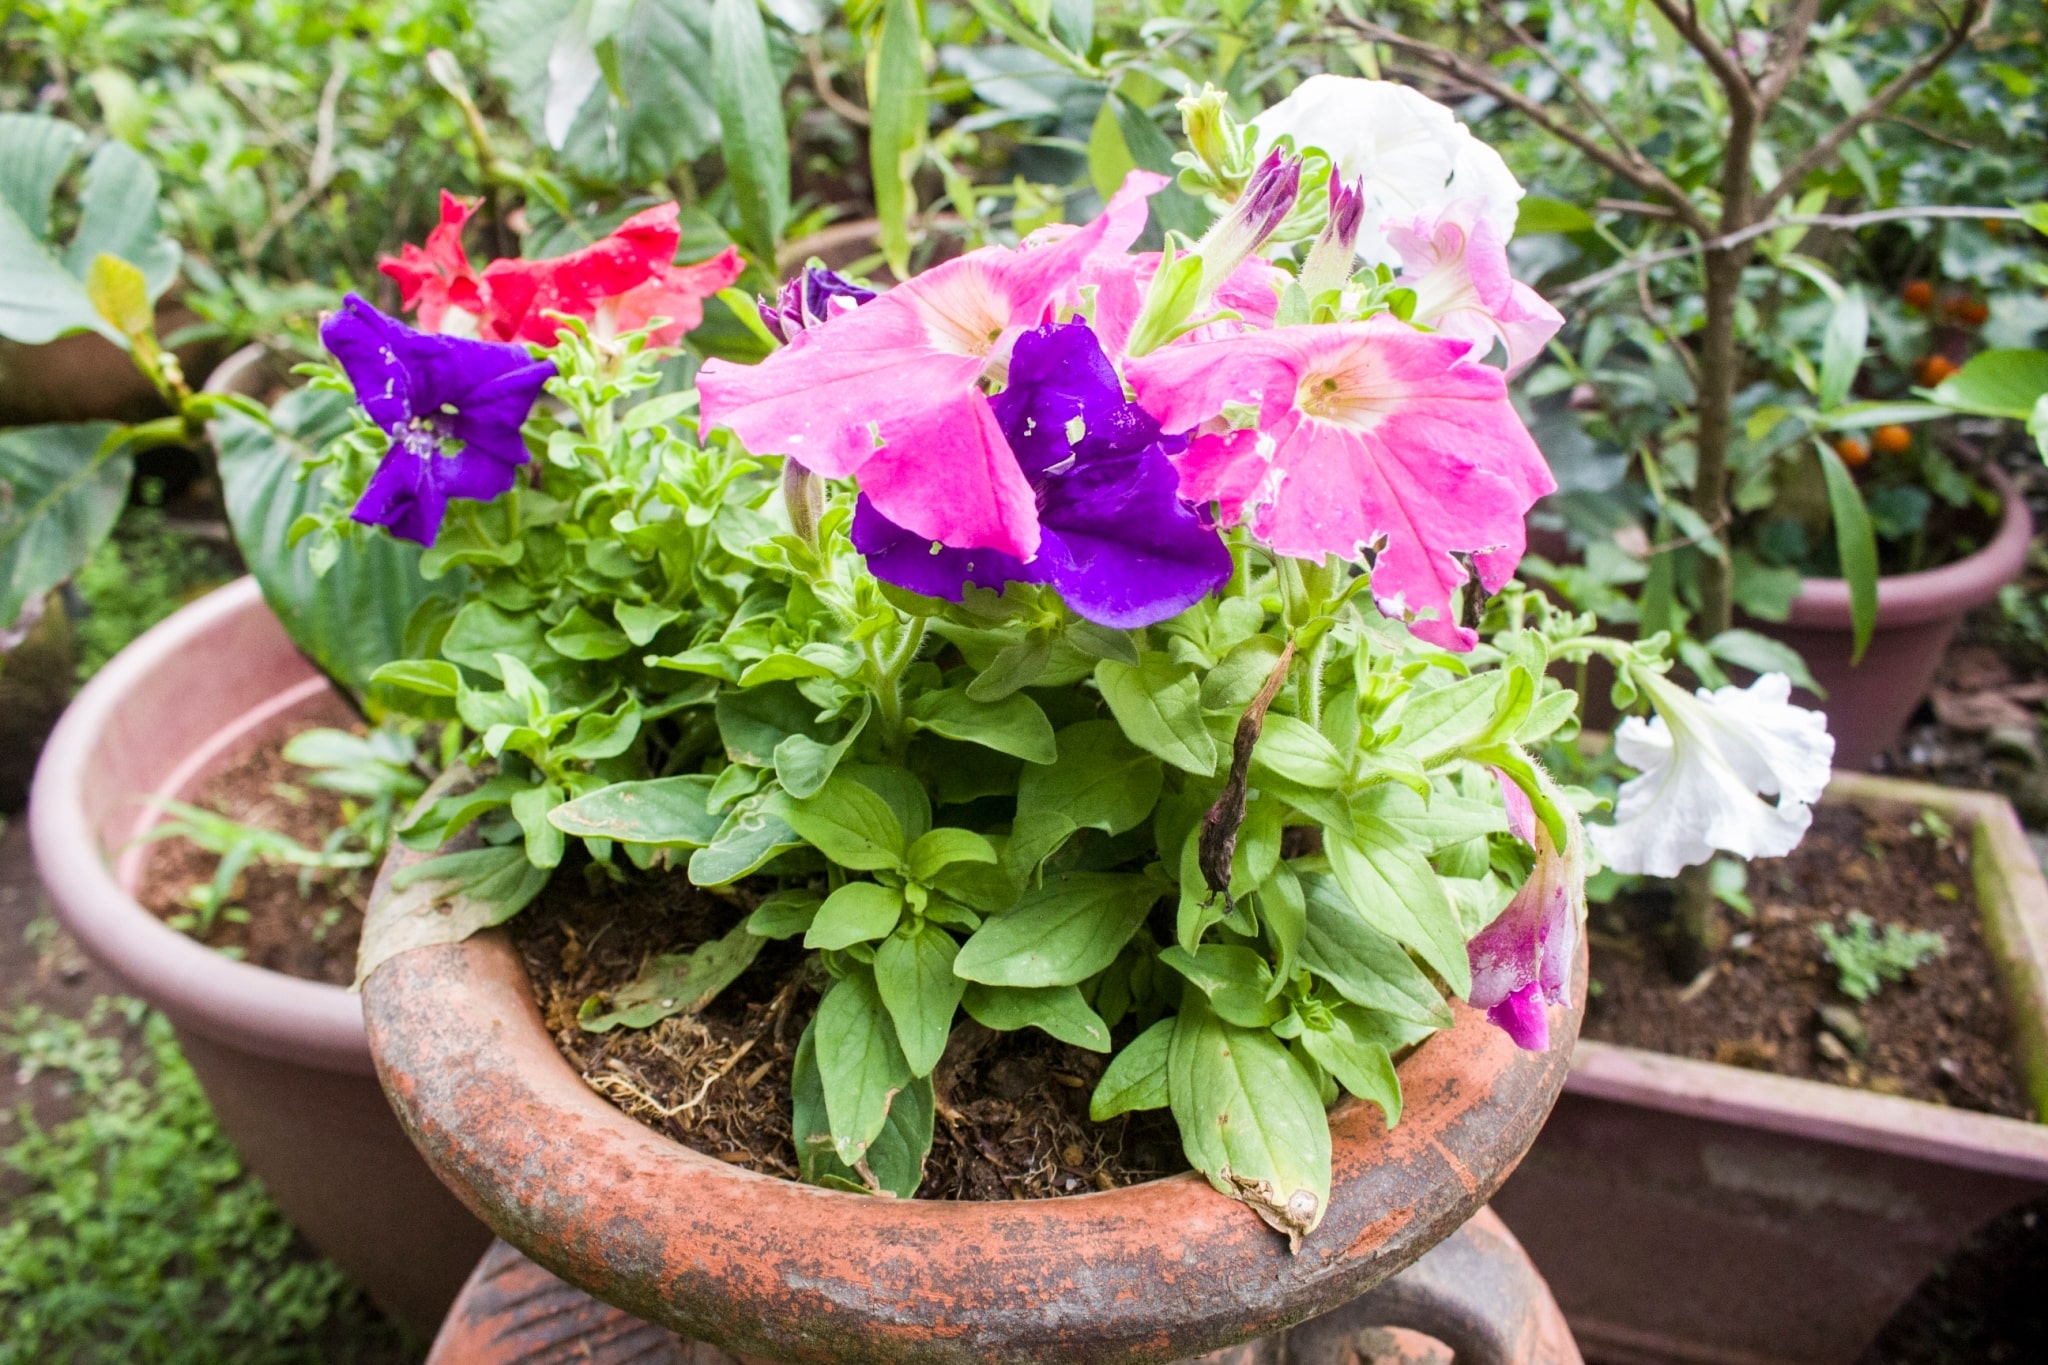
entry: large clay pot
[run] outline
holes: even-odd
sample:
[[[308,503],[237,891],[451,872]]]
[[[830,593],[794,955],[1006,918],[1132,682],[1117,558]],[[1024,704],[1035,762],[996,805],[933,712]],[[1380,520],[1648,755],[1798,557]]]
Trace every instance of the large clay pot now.
[[[189,797],[206,778],[294,722],[350,720],[349,707],[296,651],[251,579],[244,578],[183,609],[122,652],[79,694],[54,731],[36,773],[29,820],[38,868],[61,920],[83,949],[131,990],[167,1015],[227,1134],[289,1218],[315,1246],[347,1270],[385,1311],[423,1332],[431,1332],[488,1242],[487,1234],[435,1180],[400,1131],[374,1080],[359,997],[340,987],[302,980],[229,959],[165,925],[132,898],[154,846],[134,842],[160,816],[150,797]]]
[[[2024,496],[2002,472],[1988,467],[1983,475],[2004,500],[2000,527],[1990,543],[1970,557],[1928,571],[1879,578],[1877,626],[1862,660],[1852,666],[1853,632],[1848,583],[1842,579],[1805,579],[1785,623],[1750,621],[1744,623],[1797,649],[1827,695],[1824,702],[1801,690],[1794,700],[1825,710],[1836,743],[1835,762],[1839,768],[1861,770],[1895,743],[1928,691],[1946,648],[1970,611],[1991,601],[2023,571],[2034,527]]]
[[[1892,1096],[1591,1041],[1579,1042],[1565,1096],[1522,1167],[1493,1200],[1549,1282],[1589,1359],[1647,1365],[1851,1365],[1919,1285],[1984,1223],[2048,1191],[2048,1126]],[[1939,811],[1971,838],[1971,870],[1985,930],[2016,1020],[2015,1063],[2038,1112],[2048,1113],[2048,888],[2010,804],[2001,796],[1838,772],[1826,800]]]
[[[1193,1173],[1103,1193],[1036,1201],[990,1203],[876,1199],[761,1175],[693,1151],[632,1120],[596,1095],[554,1049],[510,940],[494,929],[457,944],[416,947],[382,962],[363,985],[372,1049],[395,1109],[433,1168],[506,1242],[564,1280],[648,1322],[745,1357],[798,1363],[1166,1362],[1255,1339],[1346,1303],[1403,1269],[1470,1219],[1520,1159],[1562,1087],[1579,1008],[1553,1010],[1554,1049],[1523,1053],[1478,1013],[1459,1005],[1456,1026],[1429,1039],[1400,1065],[1406,1113],[1391,1133],[1375,1108],[1352,1102],[1333,1111],[1334,1181],[1329,1212],[1299,1252]],[[395,869],[420,856],[398,849],[387,862],[380,897]]]

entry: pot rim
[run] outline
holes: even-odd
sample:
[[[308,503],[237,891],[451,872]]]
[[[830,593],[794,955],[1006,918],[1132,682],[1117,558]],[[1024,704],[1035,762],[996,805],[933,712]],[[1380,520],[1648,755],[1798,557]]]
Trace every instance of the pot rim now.
[[[1021,1202],[891,1200],[811,1186],[729,1165],[647,1128],[595,1094],[554,1047],[508,935],[489,929],[460,943],[411,948],[381,963],[362,986],[372,1052],[394,1109],[436,1173],[502,1237],[544,1267],[629,1312],[734,1351],[792,1362],[1164,1361],[1182,1359],[1291,1325],[1346,1301],[1406,1266],[1473,1215],[1520,1161],[1562,1089],[1587,980],[1581,955],[1574,1006],[1553,1009],[1558,1041],[1548,1053],[1523,1053],[1480,1012],[1458,1003],[1454,1027],[1429,1038],[1401,1066],[1406,1112],[1390,1133],[1376,1108],[1353,1100],[1331,1110],[1334,1181],[1325,1221],[1291,1257],[1282,1238],[1192,1172],[1105,1192]]]
[[[1929,1102],[1583,1038],[1576,1045],[1566,1090],[1570,1094],[1969,1169],[2039,1181],[2048,1180],[2048,1124],[1959,1109]],[[1933,806],[1972,827],[1973,869],[1992,863],[2004,885],[1997,894],[1987,894],[1984,871],[1977,870],[1977,894],[1985,939],[1997,963],[2021,1033],[2013,1048],[2038,1107],[2044,1083],[2040,1059],[2048,1036],[2048,882],[2035,860],[2010,802],[1996,793],[1954,789],[1863,773],[1837,771],[1823,800],[1829,804]]]
[[[1917,625],[1962,614],[1991,599],[2023,570],[2034,531],[2034,521],[2021,491],[2003,470],[1987,464],[1981,474],[2000,495],[2002,503],[2000,526],[1990,543],[1963,559],[1918,573],[1879,576],[1877,628]],[[1812,629],[1852,630],[1849,583],[1844,578],[1803,578],[1784,625]]]
[[[29,811],[30,837],[39,874],[68,931],[130,988],[186,1026],[235,1049],[350,1074],[371,1074],[360,999],[342,987],[301,979],[226,957],[160,921],[125,889],[92,826],[85,797],[86,773],[114,717],[150,688],[165,660],[202,644],[209,634],[245,613],[270,611],[254,578],[245,576],[182,608],[122,651],[81,690],[54,728],[33,778]],[[228,739],[242,735],[328,685],[316,676],[242,716]],[[172,777],[189,772],[203,754],[184,755]]]

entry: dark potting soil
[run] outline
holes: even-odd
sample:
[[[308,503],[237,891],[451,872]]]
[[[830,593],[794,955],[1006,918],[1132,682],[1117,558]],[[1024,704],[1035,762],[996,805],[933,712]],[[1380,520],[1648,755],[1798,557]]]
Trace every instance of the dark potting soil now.
[[[796,941],[769,943],[745,974],[700,1012],[669,1017],[648,1028],[589,1032],[576,1019],[584,1000],[632,981],[652,956],[687,951],[737,925],[744,910],[690,886],[679,874],[640,876],[622,885],[565,867],[511,926],[545,1021],[561,1053],[593,1089],[626,1114],[687,1146],[756,1171],[793,1179],[799,1176],[791,1126],[790,1087],[796,1048],[825,984]],[[1116,1188],[1187,1169],[1173,1122],[1164,1110],[1128,1115],[1098,1125],[1087,1120],[1088,1101],[1109,1058],[1059,1042],[1034,1029],[1000,1035],[963,1019],[934,1074],[937,1120],[919,1198],[995,1200],[1037,1198]]]
[[[255,965],[305,979],[345,986],[352,982],[365,906],[373,870],[318,873],[302,884],[299,870],[252,863],[238,878],[229,905],[246,914],[219,914],[200,941]],[[314,849],[344,822],[342,795],[307,783],[307,770],[287,762],[280,751],[298,729],[281,732],[202,783],[188,803],[250,825],[280,833]],[[150,847],[136,899],[160,918],[174,922],[195,914],[189,900],[194,889],[210,885],[220,859],[184,839],[170,836]]]
[[[1736,920],[1730,946],[1702,979],[1676,984],[1667,970],[1663,926],[1669,905],[1638,894],[1592,909],[1589,928],[1594,984],[1584,1034],[1595,1039],[2024,1119],[2035,1117],[2010,1063],[2013,1025],[1995,964],[1978,928],[1966,833],[1945,836],[1905,812],[1868,813],[1845,806],[1820,806],[1808,835],[1790,856],[1751,864],[1747,893],[1756,911],[1753,921]],[[1861,911],[1877,924],[1940,931],[1948,949],[1860,1005],[1837,990],[1837,974],[1814,930],[1822,922],[1846,933],[1850,913]]]
[[[1857,1365],[1983,1365],[1987,1362],[2008,1362],[2012,1365],[2048,1360],[2048,1296],[2040,1291],[2048,1279],[2048,1199],[2040,1199],[2006,1213],[1975,1234],[1935,1272],[1892,1318]]]

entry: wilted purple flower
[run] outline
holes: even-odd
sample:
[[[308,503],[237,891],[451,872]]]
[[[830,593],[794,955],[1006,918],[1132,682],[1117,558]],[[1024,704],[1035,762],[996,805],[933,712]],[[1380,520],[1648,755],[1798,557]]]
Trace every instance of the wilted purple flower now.
[[[803,332],[876,297],[876,292],[855,283],[824,267],[806,267],[799,275],[783,283],[774,304],[762,298],[757,303],[763,323],[778,340],[787,343]]]
[[[433,543],[451,497],[489,501],[509,490],[528,457],[520,430],[546,382],[556,374],[553,362],[533,360],[525,346],[422,333],[380,313],[352,293],[321,328],[321,340],[349,377],[361,405],[393,441],[352,514],[355,521],[384,526],[395,536],[424,545]]]
[[[1545,1004],[1568,1004],[1583,894],[1584,867],[1576,816],[1566,809],[1567,845],[1561,853],[1520,788],[1501,778],[1512,833],[1534,847],[1537,861],[1528,879],[1497,918],[1467,944],[1473,977],[1470,1003],[1479,1008],[1523,1050],[1547,1050],[1549,1033]]]
[[[1255,170],[1236,209],[1257,243],[1261,243],[1278,229],[1294,206],[1299,192],[1302,161],[1276,148],[1263,159]]]
[[[1135,628],[1172,617],[1224,582],[1232,570],[1230,554],[1217,533],[1178,497],[1178,475],[1168,458],[1185,447],[1185,437],[1164,437],[1155,419],[1125,399],[1122,385],[1088,325],[1077,322],[1042,326],[1019,334],[1010,360],[1007,387],[990,401],[996,417],[1036,496],[1042,536],[1038,555],[1028,563],[998,551],[945,549],[890,522],[863,495],[856,508],[851,537],[877,577],[925,595],[959,601],[968,582],[998,591],[1008,581],[1050,583],[1081,617],[1114,628]]]

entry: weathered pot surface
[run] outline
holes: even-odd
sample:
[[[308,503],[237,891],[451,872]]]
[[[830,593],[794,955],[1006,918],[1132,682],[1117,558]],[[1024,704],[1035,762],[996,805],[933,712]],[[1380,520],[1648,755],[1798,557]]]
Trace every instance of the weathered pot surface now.
[[[2048,1126],[1891,1096],[1587,1040],[1577,1044],[1566,1094],[1523,1165],[1494,1200],[1549,1282],[1583,1346],[1594,1359],[1706,1365],[1850,1365],[1921,1282],[1985,1222],[2048,1191]],[[2015,1060],[2037,1109],[2048,1113],[2048,886],[2004,797],[1838,772],[1827,800],[1937,810],[1972,838],[1972,869],[1989,944],[2016,1015]]]
[[[181,610],[120,654],[79,694],[53,733],[37,771],[29,820],[38,869],[61,921],[87,952],[135,993],[168,1015],[226,1133],[291,1221],[358,1280],[389,1314],[431,1331],[489,1238],[428,1173],[397,1128],[374,1081],[358,999],[341,987],[303,980],[230,959],[164,924],[133,898],[152,846],[134,840],[162,817],[151,798],[190,797],[206,778],[295,722],[345,723],[354,717],[344,702],[296,651],[251,579],[244,578]]]
[[[1969,611],[1990,601],[2023,570],[2033,534],[2034,522],[2022,493],[2003,472],[1988,466],[1982,476],[2002,496],[2003,510],[1999,530],[1988,545],[1962,560],[1920,573],[1884,576],[1879,579],[1877,626],[1861,662],[1851,664],[1854,636],[1847,580],[1805,578],[1786,622],[1744,622],[1798,650],[1827,695],[1824,701],[1802,691],[1794,700],[1826,711],[1836,743],[1835,762],[1842,769],[1858,770],[1895,744],[1915,709],[1927,694],[1943,654]]]
[[[1458,1005],[1456,1025],[1423,1043],[1400,1067],[1407,1107],[1398,1128],[1387,1132],[1377,1109],[1353,1102],[1331,1112],[1335,1173],[1329,1212],[1297,1256],[1249,1212],[1192,1173],[1108,1192],[1023,1202],[894,1201],[822,1189],[751,1172],[690,1150],[626,1117],[592,1091],[557,1052],[536,1009],[521,961],[504,933],[492,929],[459,944],[414,948],[377,966],[363,986],[372,1049],[395,1109],[436,1172],[507,1242],[565,1280],[642,1319],[735,1353],[798,1365],[810,1362],[1160,1362],[1184,1359],[1255,1338],[1332,1309],[1397,1273],[1473,1216],[1528,1148],[1561,1089],[1583,1002],[1583,962],[1577,1006],[1553,1010],[1554,1049],[1522,1053],[1479,1013]],[[419,856],[397,851],[385,866],[384,886],[401,862]]]

